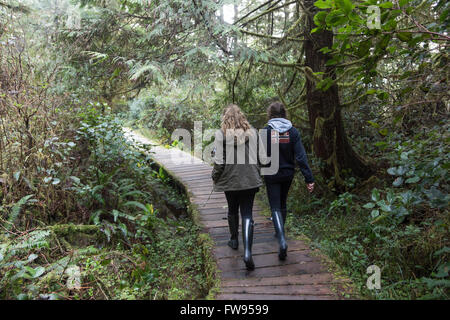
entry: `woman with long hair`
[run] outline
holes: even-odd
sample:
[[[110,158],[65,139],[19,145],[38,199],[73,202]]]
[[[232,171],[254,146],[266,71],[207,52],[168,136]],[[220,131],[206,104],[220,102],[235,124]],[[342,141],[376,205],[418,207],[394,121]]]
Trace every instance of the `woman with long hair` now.
[[[314,187],[314,180],[312,172],[308,164],[307,156],[298,131],[287,118],[287,112],[284,105],[279,102],[274,102],[268,107],[267,112],[269,120],[268,124],[265,128],[267,131],[267,155],[271,157],[271,142],[279,146],[279,167],[277,173],[272,175],[264,175],[267,192],[272,214],[272,219],[277,237],[279,242],[279,260],[285,260],[287,255],[287,245],[285,237],[284,226],[287,214],[287,197],[294,176],[296,164],[298,164],[306,182],[308,191],[313,193]]]
[[[244,262],[248,270],[253,270],[255,267],[252,257],[253,232],[254,226],[252,210],[255,196],[259,189],[263,184],[257,160],[255,149],[257,142],[258,135],[255,129],[252,128],[243,113],[237,105],[231,104],[224,109],[222,117],[221,130],[216,133],[215,144],[215,161],[212,173],[212,177],[214,184],[214,191],[219,192],[224,192],[228,203],[228,222],[231,237],[228,244],[233,250],[238,250],[239,209],[241,213],[242,223],[242,231],[244,250]]]

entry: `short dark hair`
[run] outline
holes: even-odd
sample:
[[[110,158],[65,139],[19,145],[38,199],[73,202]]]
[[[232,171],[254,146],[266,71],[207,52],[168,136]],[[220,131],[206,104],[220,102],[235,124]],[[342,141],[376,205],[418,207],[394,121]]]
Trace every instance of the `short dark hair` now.
[[[270,119],[275,118],[286,118],[287,116],[287,112],[285,107],[282,102],[277,101],[272,103],[271,103],[267,109],[268,118]]]

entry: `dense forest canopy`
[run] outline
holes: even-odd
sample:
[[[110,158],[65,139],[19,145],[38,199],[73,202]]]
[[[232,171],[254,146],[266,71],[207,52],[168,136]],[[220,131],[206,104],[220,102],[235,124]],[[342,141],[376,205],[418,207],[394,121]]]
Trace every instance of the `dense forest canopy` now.
[[[449,82],[449,2],[442,0],[241,0],[39,0],[0,0],[0,276],[0,298],[148,298],[173,299],[205,296],[213,279],[199,279],[211,266],[186,230],[197,230],[191,220],[171,220],[172,213],[162,214],[165,209],[185,205],[171,203],[181,196],[164,172],[148,166],[149,157],[130,147],[122,133],[123,125],[137,129],[163,144],[178,144],[169,138],[176,128],[194,129],[194,121],[203,121],[204,129],[218,128],[223,107],[230,103],[239,104],[255,128],[262,128],[267,121],[266,108],[275,99],[285,103],[291,120],[300,131],[319,185],[311,199],[307,198],[302,179],[296,179],[289,206],[292,216],[288,223],[291,234],[305,234],[343,269],[364,296],[371,298],[448,298],[449,214]],[[61,281],[67,268],[57,269],[57,261],[82,265],[83,277],[90,279],[89,288],[76,293],[66,290]],[[157,253],[180,249],[181,243],[188,243],[193,256],[180,255],[184,262],[172,270],[174,282],[164,279]],[[385,284],[379,292],[365,288],[366,268],[373,264],[382,266]],[[123,283],[107,274],[107,263],[118,262],[121,276],[135,270]],[[163,238],[175,229],[180,235],[162,249]],[[195,279],[192,289],[183,287],[182,273]],[[157,189],[168,190],[171,199],[161,200]],[[117,248],[115,256],[107,256],[107,246]],[[78,234],[75,238],[67,228],[74,225]],[[102,243],[104,249],[91,248],[92,243]]]

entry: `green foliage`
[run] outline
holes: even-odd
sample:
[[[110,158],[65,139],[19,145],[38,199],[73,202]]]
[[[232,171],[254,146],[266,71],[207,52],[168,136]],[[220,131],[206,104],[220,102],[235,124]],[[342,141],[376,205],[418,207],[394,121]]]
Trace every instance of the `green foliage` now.
[[[178,85],[175,83],[165,85],[160,88],[154,88],[143,91],[136,99],[130,101],[129,106],[130,111],[128,117],[133,126],[150,130],[157,139],[161,139],[165,142],[169,142],[172,132],[176,129],[181,128],[189,130],[193,130],[194,126],[194,121],[209,117],[214,102],[207,100],[208,92],[213,93],[210,87],[187,80]]]
[[[145,181],[152,176],[156,176],[164,183],[168,183],[169,179],[160,171],[158,175],[147,165],[150,160],[149,155],[143,153],[137,148],[145,148],[145,146],[134,146],[125,137],[122,127],[122,123],[116,118],[112,116],[103,117],[99,116],[94,121],[82,122],[78,131],[77,140],[88,142],[91,155],[87,162],[87,175],[80,178],[72,189],[78,194],[81,202],[92,213],[90,220],[100,227],[109,240],[117,233],[121,234],[126,238],[133,234],[135,238],[148,239],[151,235],[152,230],[161,223],[152,204],[152,195],[149,189],[149,184]]]
[[[353,202],[353,195],[347,192],[346,193],[340,194],[337,199],[332,202],[331,203],[328,212],[331,213],[336,213],[340,214],[344,213],[348,214],[350,213]]]
[[[428,66],[439,56],[443,55],[448,58],[444,52],[435,49],[443,41],[449,40],[445,33],[447,22],[442,18],[448,14],[448,6],[442,1],[404,1],[398,6],[389,1],[381,3],[377,3],[373,1],[354,2],[347,0],[339,1],[316,1],[314,5],[320,9],[315,15],[314,21],[317,26],[313,31],[318,32],[334,28],[336,32],[335,40],[332,48],[323,48],[322,52],[327,54],[329,58],[327,65],[333,66],[338,77],[334,78],[330,75],[319,82],[318,87],[323,90],[327,90],[334,83],[343,84],[345,79],[350,83],[358,84],[362,86],[367,85],[367,91],[349,92],[350,97],[344,105],[351,105],[368,99],[376,100],[368,96],[377,92],[378,101],[395,100],[392,96],[392,89],[408,89],[402,86],[393,85],[389,88],[376,79],[383,74],[397,72],[400,66],[406,66],[405,61],[416,61],[417,65]],[[418,82],[417,87],[429,87],[436,81],[431,73],[426,72],[425,68],[407,65],[404,79],[415,74],[423,76],[423,82]],[[426,91],[429,99],[423,99],[420,95],[416,98],[421,100],[408,99],[414,106],[419,101],[438,101],[442,98],[441,93]],[[420,15],[422,10],[433,12],[425,18]],[[415,87],[410,87],[411,83],[404,83],[412,91]],[[424,76],[424,71],[429,76]],[[381,22],[377,26],[376,21]],[[378,8],[379,12],[372,7]],[[381,89],[374,89],[374,86]]]
[[[293,220],[288,220],[288,227],[291,232],[304,233],[313,239],[313,244],[324,251],[347,272],[359,288],[361,293],[369,298],[386,299],[448,299],[448,233],[450,223],[448,213],[448,162],[449,150],[446,141],[448,134],[448,125],[437,128],[431,128],[409,137],[399,134],[390,133],[388,137],[382,138],[386,143],[384,155],[393,163],[379,174],[385,181],[373,180],[377,184],[375,188],[364,187],[358,184],[347,192],[334,197],[326,193],[305,202],[306,193],[303,184],[294,183],[292,192],[300,192],[303,196],[290,198],[289,209],[294,212]],[[382,269],[382,290],[371,291],[366,288],[367,267],[374,264]],[[405,180],[401,185],[396,182],[399,177]]]
[[[434,256],[439,258],[439,259],[431,275],[431,277],[423,277],[421,280],[427,285],[428,289],[432,291],[423,298],[425,299],[439,299],[446,296],[447,291],[450,287],[449,271],[450,267],[450,263],[448,260],[448,256],[450,252],[450,248],[446,246],[439,250],[433,253]]]
[[[377,175],[364,182],[353,176],[352,170],[340,170],[344,192],[339,195],[319,173],[325,164],[309,152],[318,187],[312,200],[303,193],[304,185],[296,180],[293,189],[304,197],[291,197],[289,206],[296,215],[288,221],[292,232],[304,232],[351,276],[369,298],[448,298],[448,117],[448,0],[416,0],[384,1],[320,0],[307,10],[314,12],[313,36],[333,35],[333,45],[316,49],[328,59],[322,71],[305,68],[305,53],[310,35],[304,33],[309,24],[302,7],[311,3],[239,1],[108,1],[89,0],[52,2],[29,0],[29,10],[16,1],[0,1],[0,42],[8,44],[0,47],[0,225],[0,297],[8,299],[173,299],[205,297],[210,282],[204,276],[208,268],[197,238],[198,228],[184,218],[167,218],[185,211],[185,199],[172,187],[172,180],[163,169],[153,169],[149,156],[128,142],[121,128],[123,122],[111,114],[119,113],[131,125],[142,128],[168,145],[177,146],[180,141],[168,141],[174,128],[193,129],[194,120],[203,120],[204,129],[219,127],[223,107],[232,102],[240,105],[255,128],[266,124],[266,107],[274,98],[286,104],[291,121],[300,129],[306,149],[318,144],[311,135],[313,113],[305,97],[314,83],[319,90],[338,89],[340,106],[334,116],[341,118],[350,142],[359,153],[372,160]],[[382,266],[382,290],[370,293],[365,287],[367,265]],[[232,25],[218,15],[223,4],[235,4],[238,15]],[[80,267],[83,290],[66,290],[74,266]],[[369,25],[374,17],[369,5],[380,9],[380,29]],[[67,24],[71,12],[79,14],[80,27]],[[176,204],[177,213],[167,212],[167,203]]]
[[[156,172],[151,169],[149,155],[140,151],[145,146],[136,146],[125,138],[120,121],[113,116],[100,116],[92,110],[81,116],[80,128],[74,138],[78,146],[85,146],[90,155],[80,164],[83,169],[78,177],[71,176],[71,186],[67,189],[74,193],[80,208],[91,213],[90,220],[95,226],[64,227],[58,224],[52,227],[30,232],[19,238],[8,235],[0,247],[1,298],[34,299],[179,299],[204,297],[209,290],[208,283],[201,274],[204,268],[204,251],[197,243],[198,228],[187,217],[177,220],[166,219],[152,203],[154,199],[152,179],[157,179],[171,196],[184,205],[183,197],[170,187],[171,180],[163,170]],[[13,206],[7,226],[13,225],[19,213],[32,198],[29,194]],[[75,282],[91,284],[75,291],[67,290],[73,274],[67,271],[78,267],[82,271]],[[86,247],[86,243],[94,243],[98,249]],[[95,230],[105,235],[105,243]],[[53,251],[58,247],[58,255]]]
[[[16,203],[12,206],[10,214],[7,223],[4,227],[8,230],[10,230],[15,223],[18,218],[23,206],[27,204],[32,203],[34,199],[30,199],[34,196],[32,195],[27,195],[21,199]]]

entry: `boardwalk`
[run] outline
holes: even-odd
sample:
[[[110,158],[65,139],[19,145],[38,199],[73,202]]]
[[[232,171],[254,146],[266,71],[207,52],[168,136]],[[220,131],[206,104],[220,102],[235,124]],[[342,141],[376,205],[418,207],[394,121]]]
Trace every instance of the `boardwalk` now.
[[[212,193],[211,166],[198,159],[193,157],[186,153],[174,148],[169,149],[158,146],[152,148],[152,157],[170,173],[183,183],[188,192],[191,203],[196,205],[204,231],[208,233],[215,242],[214,254],[221,276],[220,292],[216,298],[225,300],[272,299],[294,299],[299,300],[316,299],[340,299],[339,295],[332,288],[339,284],[318,257],[312,255],[310,249],[304,242],[297,240],[288,240],[289,251],[286,261],[278,261],[278,245],[274,235],[273,223],[260,214],[261,208],[255,206],[254,211],[255,231],[254,229],[253,257],[256,267],[255,271],[247,271],[242,258],[243,254],[243,248],[241,230],[239,236],[239,251],[234,251],[226,245],[229,238],[227,215],[227,203],[223,193]],[[188,157],[189,163],[175,164],[171,161],[175,157]],[[133,139],[143,143],[150,143],[150,141],[132,132]]]

